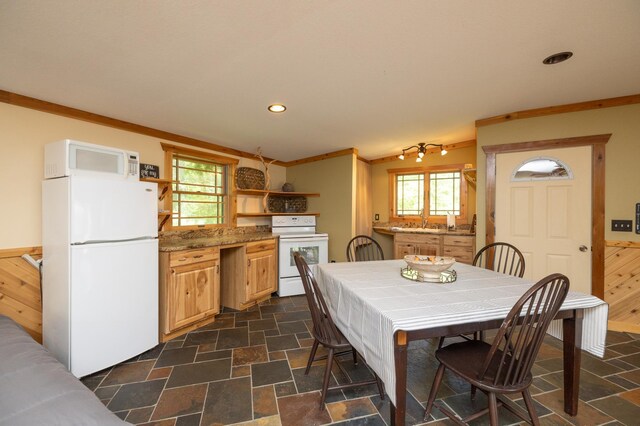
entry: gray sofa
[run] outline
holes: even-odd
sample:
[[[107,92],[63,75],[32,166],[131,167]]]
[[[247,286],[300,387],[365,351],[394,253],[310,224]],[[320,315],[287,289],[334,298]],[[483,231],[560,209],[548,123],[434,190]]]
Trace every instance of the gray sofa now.
[[[121,426],[125,423],[107,409],[99,399],[39,344],[32,339],[21,327],[8,317],[0,315],[0,425],[9,425],[13,426],[26,425],[116,425]]]

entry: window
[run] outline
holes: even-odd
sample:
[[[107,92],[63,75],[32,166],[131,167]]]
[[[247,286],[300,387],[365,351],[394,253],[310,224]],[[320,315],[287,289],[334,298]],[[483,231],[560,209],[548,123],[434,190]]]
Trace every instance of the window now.
[[[230,226],[232,217],[231,210],[232,202],[230,194],[230,178],[233,174],[237,160],[207,153],[163,144],[167,156],[165,164],[171,168],[171,179],[170,198],[171,222],[170,228]]]
[[[554,180],[565,179],[573,179],[573,174],[568,165],[557,159],[549,157],[537,157],[525,161],[518,166],[514,171],[512,175],[512,181]]]
[[[389,174],[391,192],[390,197],[390,203],[392,212],[391,217],[398,220],[406,219],[413,220],[422,215],[423,208],[430,220],[439,221],[438,216],[443,218],[448,214],[454,214],[460,218],[466,218],[466,199],[467,191],[466,182],[462,175],[462,169],[465,165],[449,165],[451,166],[414,169],[396,169],[388,170]]]

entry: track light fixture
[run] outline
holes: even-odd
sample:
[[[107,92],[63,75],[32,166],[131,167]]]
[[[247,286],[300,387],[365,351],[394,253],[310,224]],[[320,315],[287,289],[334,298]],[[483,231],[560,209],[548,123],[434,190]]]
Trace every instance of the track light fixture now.
[[[426,153],[427,149],[430,147],[439,147],[441,155],[446,155],[447,151],[442,144],[418,143],[417,145],[411,146],[403,149],[401,154],[398,157],[398,159],[403,160],[405,159],[405,153],[410,150],[416,148],[417,150],[417,155],[416,162],[422,162],[422,159]]]

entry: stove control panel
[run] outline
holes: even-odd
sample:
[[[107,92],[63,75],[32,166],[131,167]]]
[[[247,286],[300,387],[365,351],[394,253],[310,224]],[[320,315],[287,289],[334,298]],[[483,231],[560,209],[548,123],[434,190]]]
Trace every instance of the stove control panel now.
[[[316,226],[316,216],[310,216],[306,215],[304,216],[272,216],[272,227],[284,227],[307,226]]]

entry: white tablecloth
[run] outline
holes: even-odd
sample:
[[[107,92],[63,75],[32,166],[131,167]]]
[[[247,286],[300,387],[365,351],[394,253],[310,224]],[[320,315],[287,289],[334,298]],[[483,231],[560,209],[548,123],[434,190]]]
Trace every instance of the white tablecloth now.
[[[395,404],[394,334],[397,330],[413,330],[485,320],[504,318],[515,303],[533,282],[460,263],[453,266],[457,273],[457,282],[446,284],[418,283],[400,277],[400,270],[407,264],[402,260],[383,261],[325,264],[315,266],[315,276],[336,324],[372,368],[384,382],[391,401]],[[608,305],[596,297],[580,293],[570,292],[562,308],[584,308],[582,349],[601,357],[604,353],[607,325]],[[562,338],[562,321],[554,321],[549,333],[557,337]]]

